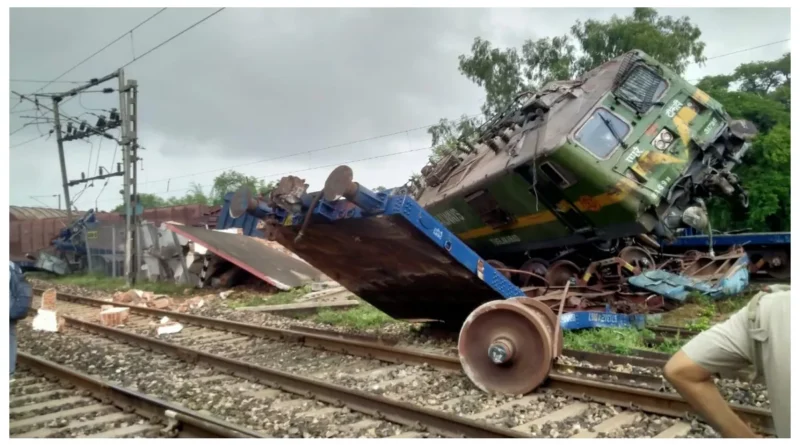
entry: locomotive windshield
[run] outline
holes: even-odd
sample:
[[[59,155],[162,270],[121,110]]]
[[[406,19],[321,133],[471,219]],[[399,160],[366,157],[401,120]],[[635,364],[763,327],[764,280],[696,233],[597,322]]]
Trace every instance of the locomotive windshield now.
[[[597,109],[579,131],[576,135],[577,142],[592,153],[599,158],[603,159],[610,155],[613,150],[622,143],[622,139],[627,135],[629,128],[627,124],[619,118],[610,112],[604,109]]]
[[[637,65],[631,71],[624,82],[620,87],[617,92],[620,97],[634,107],[638,113],[645,113],[653,104],[655,99],[659,98],[667,88],[667,82],[652,70],[642,65]]]

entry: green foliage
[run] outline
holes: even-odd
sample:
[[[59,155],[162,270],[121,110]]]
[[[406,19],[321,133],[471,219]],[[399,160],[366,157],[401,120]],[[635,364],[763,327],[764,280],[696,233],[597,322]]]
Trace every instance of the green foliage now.
[[[370,305],[364,302],[352,309],[338,311],[329,309],[323,309],[312,318],[315,322],[338,326],[342,326],[357,329],[362,329],[377,328],[397,322],[389,316]]]
[[[790,231],[790,150],[791,146],[790,127],[790,54],[786,53],[779,60],[755,62],[740,65],[732,75],[707,77],[701,80],[698,86],[720,102],[733,119],[743,118],[751,121],[759,128],[759,134],[753,142],[753,146],[743,160],[743,164],[735,170],[749,193],[750,203],[748,211],[739,213],[727,202],[717,199],[709,203],[712,225],[716,230],[747,229],[758,231]],[[732,90],[734,84],[739,86]]]
[[[216,177],[210,193],[206,195],[201,184],[192,182],[189,190],[183,197],[172,197],[165,199],[155,194],[139,193],[139,199],[144,209],[172,206],[197,204],[204,205],[222,205],[226,193],[236,191],[243,186],[249,186],[256,195],[267,196],[277,185],[277,181],[269,182],[231,170],[224,172]],[[119,204],[112,212],[125,212],[125,204]]]
[[[431,162],[436,162],[444,156],[455,151],[457,146],[464,143],[459,141],[471,141],[474,136],[479,125],[478,119],[462,116],[460,120],[456,121],[452,121],[442,118],[438,124],[429,128],[428,131],[432,138],[433,153],[430,157]]]
[[[229,170],[215,177],[210,196],[211,203],[215,205],[221,205],[224,201],[224,197],[227,193],[236,191],[243,187],[248,187],[257,195],[267,195],[277,186],[277,182],[265,183],[263,179],[258,179],[252,176],[248,176],[239,172]]]
[[[31,277],[41,279],[56,284],[76,286],[89,289],[108,292],[109,293],[128,289],[124,278],[114,278],[96,274],[78,274],[63,276],[37,275]],[[177,284],[172,282],[152,282],[143,280],[136,283],[133,287],[135,289],[152,292],[156,294],[179,295],[183,295],[186,289],[193,289],[189,286]]]
[[[701,33],[698,27],[692,24],[688,17],[674,18],[670,16],[660,17],[654,8],[635,8],[632,16],[621,18],[615,15],[607,22],[589,20],[583,23],[579,21],[571,28],[571,33],[578,41],[583,54],[577,61],[578,70],[587,71],[625,52],[635,49],[641,50],[668,66],[681,75],[690,62],[700,63],[705,61],[703,54],[706,45],[699,40]]]
[[[621,18],[615,15],[608,21],[589,20],[585,22],[578,21],[572,26],[568,35],[525,41],[519,53],[516,48],[494,48],[490,42],[478,37],[474,40],[470,54],[459,56],[459,71],[486,91],[486,101],[482,109],[486,115],[493,114],[503,108],[519,93],[526,90],[535,90],[551,80],[568,80],[630,50],[639,49],[652,56],[680,74],[692,62],[703,62],[705,44],[699,40],[701,32],[687,17],[675,18],[668,16],[660,16],[653,8],[635,8],[631,16]]]

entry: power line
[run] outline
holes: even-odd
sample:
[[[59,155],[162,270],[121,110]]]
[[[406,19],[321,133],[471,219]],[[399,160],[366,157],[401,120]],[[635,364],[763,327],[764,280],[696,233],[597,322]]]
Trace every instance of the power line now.
[[[87,83],[84,81],[71,81],[61,80],[51,81],[45,80],[23,79],[10,79],[10,82],[36,83],[48,83],[46,84],[59,83],[80,84]]]
[[[782,39],[784,40],[776,41],[760,45],[739,50],[719,55],[707,58],[706,57],[706,61],[724,57],[731,55],[740,53],[769,46],[789,41],[792,39]]]
[[[167,9],[168,8],[163,8],[158,11],[147,18],[106,45],[81,61],[63,73],[34,92],[37,93],[41,91],[51,84],[58,80],[65,75],[71,72],[92,58],[137,29]],[[15,109],[19,102],[11,109]]]
[[[214,12],[185,28],[176,34],[152,48],[147,51],[138,57],[135,57],[130,61],[122,66],[118,69],[122,69],[130,65],[165,45],[176,38],[195,27],[227,8],[223,7],[218,9]],[[62,106],[71,100],[76,96],[71,96],[62,102]]]
[[[260,163],[283,159],[319,152],[327,150],[385,138],[432,127],[439,124],[435,123],[427,125],[408,129],[348,142],[324,147],[291,154],[284,155],[230,166],[183,175],[149,181],[142,183],[142,185],[147,184],[171,181],[170,180],[191,177],[203,174],[218,172],[252,165]],[[482,115],[478,114],[476,115],[460,118],[459,120],[471,119]]]
[[[9,148],[13,148],[28,144],[29,143],[40,139],[46,136],[48,136],[48,134],[43,134],[41,135],[26,141],[16,144],[10,146]]]
[[[179,32],[168,39],[162,42],[139,56],[134,58],[129,62],[121,67],[119,68],[124,68],[142,58],[178,37],[188,31],[209,19],[223,10],[227,8],[223,7],[218,9],[214,12],[205,17]]]
[[[319,166],[312,167],[298,170],[289,171],[272,174],[255,178],[258,179],[264,179],[277,176],[282,176],[305,172],[324,168],[328,168],[345,164],[351,164],[400,155],[415,152],[434,149],[434,145],[422,148],[412,149],[396,152],[357,159],[355,160],[345,161]],[[183,192],[192,190],[192,187],[174,190],[165,193]],[[156,196],[167,196],[163,193],[159,194],[152,194]],[[101,201],[104,202],[111,202],[111,200]]]

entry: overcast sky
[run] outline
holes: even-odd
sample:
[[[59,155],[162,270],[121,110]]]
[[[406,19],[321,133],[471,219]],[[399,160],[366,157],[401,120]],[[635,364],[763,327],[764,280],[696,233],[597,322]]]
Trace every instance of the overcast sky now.
[[[400,185],[425,163],[427,150],[353,163],[360,159],[428,147],[431,142],[424,129],[402,132],[449,118],[478,114],[484,97],[483,90],[458,73],[458,55],[468,53],[474,37],[480,36],[499,46],[520,46],[524,40],[565,34],[575,20],[606,19],[613,14],[628,15],[631,9],[330,9],[227,9],[129,66],[124,73],[139,83],[139,135],[144,159],[139,191],[168,197],[183,195],[193,180],[208,190],[216,172],[187,175],[234,166],[241,172],[270,180],[293,172],[318,189],[335,164],[350,163],[357,181],[370,187]],[[10,15],[10,79],[51,80],[158,10],[154,9],[13,9]],[[790,9],[713,9],[660,9],[661,14],[688,15],[701,30],[708,57],[790,38]],[[30,206],[57,206],[57,200],[46,196],[63,193],[55,139],[41,139],[10,149],[10,204]],[[104,76],[214,10],[171,8],[63,78],[69,81]],[[95,138],[93,144],[77,141],[65,143],[69,179],[76,179],[91,166],[94,175],[97,161],[107,168],[121,156],[114,143]],[[741,63],[778,58],[790,48],[787,42],[708,61],[705,67],[690,66],[684,78],[693,81],[710,74],[728,73]],[[101,195],[102,180],[86,190],[76,204],[82,210],[96,206],[105,211],[120,203],[121,178],[113,178]],[[62,112],[74,116],[119,106],[118,95],[84,94],[66,103]],[[10,129],[15,131],[36,113],[24,102],[11,114]],[[401,134],[278,160],[268,159],[396,132]],[[12,146],[40,136],[35,125],[10,136]],[[30,93],[45,84],[11,81],[11,90]],[[45,91],[64,91],[75,85],[57,82]],[[73,196],[82,191],[82,186],[70,189]]]

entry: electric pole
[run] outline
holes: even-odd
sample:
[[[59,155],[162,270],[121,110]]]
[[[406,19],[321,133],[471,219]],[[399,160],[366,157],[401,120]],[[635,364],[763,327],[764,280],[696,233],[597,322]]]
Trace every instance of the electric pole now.
[[[126,237],[125,271],[126,281],[129,286],[135,284],[140,269],[141,259],[140,226],[138,212],[138,205],[139,201],[137,183],[138,146],[137,141],[137,82],[133,80],[125,81],[124,72],[120,69],[118,75],[120,97],[121,141],[123,156],[123,188],[122,193],[125,205]]]
[[[138,235],[139,229],[138,219],[135,215],[138,201],[136,168],[138,159],[137,123],[137,81],[131,80],[125,81],[123,68],[101,78],[92,79],[88,83],[63,93],[39,95],[52,97],[53,109],[42,105],[37,101],[13,91],[17,96],[49,111],[53,112],[65,202],[69,222],[72,222],[72,210],[73,204],[70,199],[69,187],[84,183],[116,176],[123,176],[123,201],[125,205],[126,236],[125,253],[125,267],[126,281],[129,286],[135,283],[141,260],[141,248]],[[108,172],[87,178],[82,173],[80,180],[68,180],[63,142],[87,138],[96,135],[116,141],[120,145],[123,156],[123,168],[114,173]],[[106,82],[118,78],[118,89],[120,104],[119,113],[112,109],[107,119],[103,116],[99,116],[96,126],[89,125],[84,121],[61,114],[58,106],[64,98],[74,96],[92,87]],[[115,138],[104,130],[120,127],[120,139]],[[66,135],[60,124],[62,116],[68,121]],[[107,94],[113,92],[114,88],[105,88],[100,91]]]
[[[72,214],[71,210],[69,188],[65,160],[62,135],[59,109],[58,105],[61,99],[60,97],[56,96],[53,99],[53,109],[55,124],[55,129],[60,165],[62,179],[63,191],[65,200],[68,222],[72,222]],[[60,206],[60,199],[59,201],[59,208]]]

